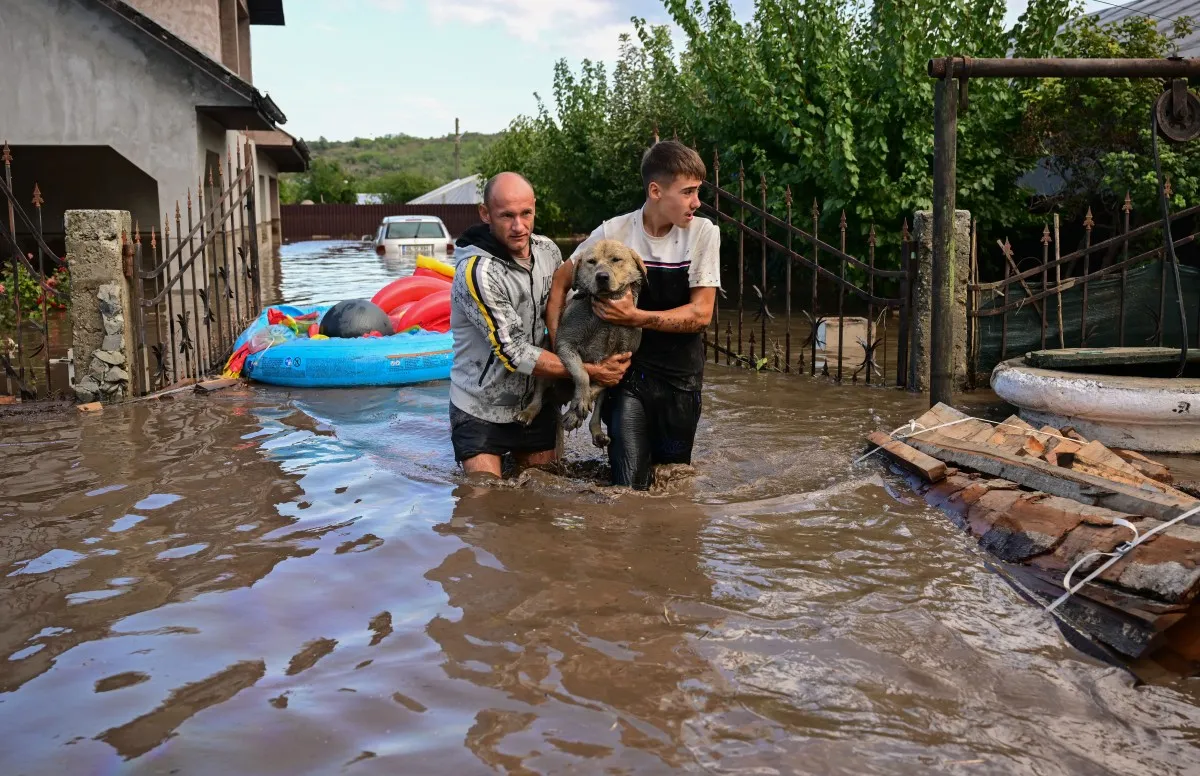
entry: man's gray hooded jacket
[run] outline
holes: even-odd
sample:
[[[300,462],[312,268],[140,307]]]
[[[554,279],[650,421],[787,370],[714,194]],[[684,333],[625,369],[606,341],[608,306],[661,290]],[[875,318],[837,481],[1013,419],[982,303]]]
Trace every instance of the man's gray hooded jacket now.
[[[532,268],[528,270],[511,257],[505,247],[495,239],[486,225],[480,224],[467,230],[456,242],[455,260],[456,272],[452,287],[451,328],[455,342],[451,375],[451,402],[464,412],[484,420],[499,423],[512,423],[531,395],[534,384],[533,370],[541,353],[545,335],[544,315],[554,272],[562,263],[561,253],[553,241],[537,234],[531,237]]]

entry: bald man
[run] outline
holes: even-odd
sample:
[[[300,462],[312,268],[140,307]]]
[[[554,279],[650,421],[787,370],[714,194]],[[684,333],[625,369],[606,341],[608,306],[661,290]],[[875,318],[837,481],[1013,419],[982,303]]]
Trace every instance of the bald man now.
[[[451,322],[454,344],[450,402],[451,436],[456,459],[467,472],[501,477],[501,456],[512,452],[520,468],[548,464],[555,459],[559,408],[550,403],[528,427],[515,418],[527,403],[535,385],[534,377],[570,379],[557,355],[541,347],[546,338],[545,312],[553,275],[563,261],[554,241],[534,233],[535,195],[531,184],[521,175],[505,171],[487,181],[479,211],[482,222],[465,231],[456,242],[456,271],[452,289]],[[630,353],[614,356],[599,364],[584,364],[592,380],[607,387],[618,384],[629,364]]]

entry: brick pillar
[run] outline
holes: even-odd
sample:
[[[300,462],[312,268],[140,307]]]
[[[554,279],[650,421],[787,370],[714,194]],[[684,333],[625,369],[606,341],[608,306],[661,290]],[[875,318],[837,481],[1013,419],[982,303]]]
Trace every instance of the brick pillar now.
[[[75,369],[74,390],[79,401],[120,401],[130,394],[129,356],[134,353],[133,317],[128,283],[124,274],[121,235],[131,231],[131,217],[127,211],[92,210],[68,210],[65,215],[66,247],[71,274],[72,349]]]
[[[917,211],[914,215],[914,235],[917,242],[917,275],[913,293],[912,345],[910,355],[910,390],[928,391],[930,383],[930,331],[932,292],[932,211]],[[970,259],[970,211],[955,210],[955,265],[953,269],[953,309],[952,318],[955,335],[953,351],[954,357],[954,386],[961,389],[967,382],[966,314]]]

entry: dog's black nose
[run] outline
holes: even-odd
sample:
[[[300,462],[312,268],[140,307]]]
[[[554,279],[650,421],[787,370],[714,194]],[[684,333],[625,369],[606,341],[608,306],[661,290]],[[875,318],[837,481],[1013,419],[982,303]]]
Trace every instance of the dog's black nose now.
[[[610,282],[610,275],[605,272],[598,272],[595,276],[597,284],[603,287],[607,287]]]

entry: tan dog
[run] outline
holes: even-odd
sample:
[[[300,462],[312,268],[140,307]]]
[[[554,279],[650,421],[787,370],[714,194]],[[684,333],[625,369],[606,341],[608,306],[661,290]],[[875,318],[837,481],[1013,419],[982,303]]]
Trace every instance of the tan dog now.
[[[591,412],[590,429],[595,446],[606,447],[610,440],[602,430],[600,418],[604,387],[591,384],[583,363],[598,363],[615,354],[636,351],[641,341],[642,329],[611,324],[596,316],[592,308],[592,298],[617,299],[632,291],[635,305],[641,289],[647,281],[646,269],[640,255],[621,243],[613,240],[602,240],[576,258],[573,288],[575,294],[567,304],[559,325],[555,351],[574,382],[574,394],[569,410],[564,416],[564,428],[572,430],[580,426]],[[517,418],[527,425],[542,411],[547,383],[539,380],[529,404]]]

